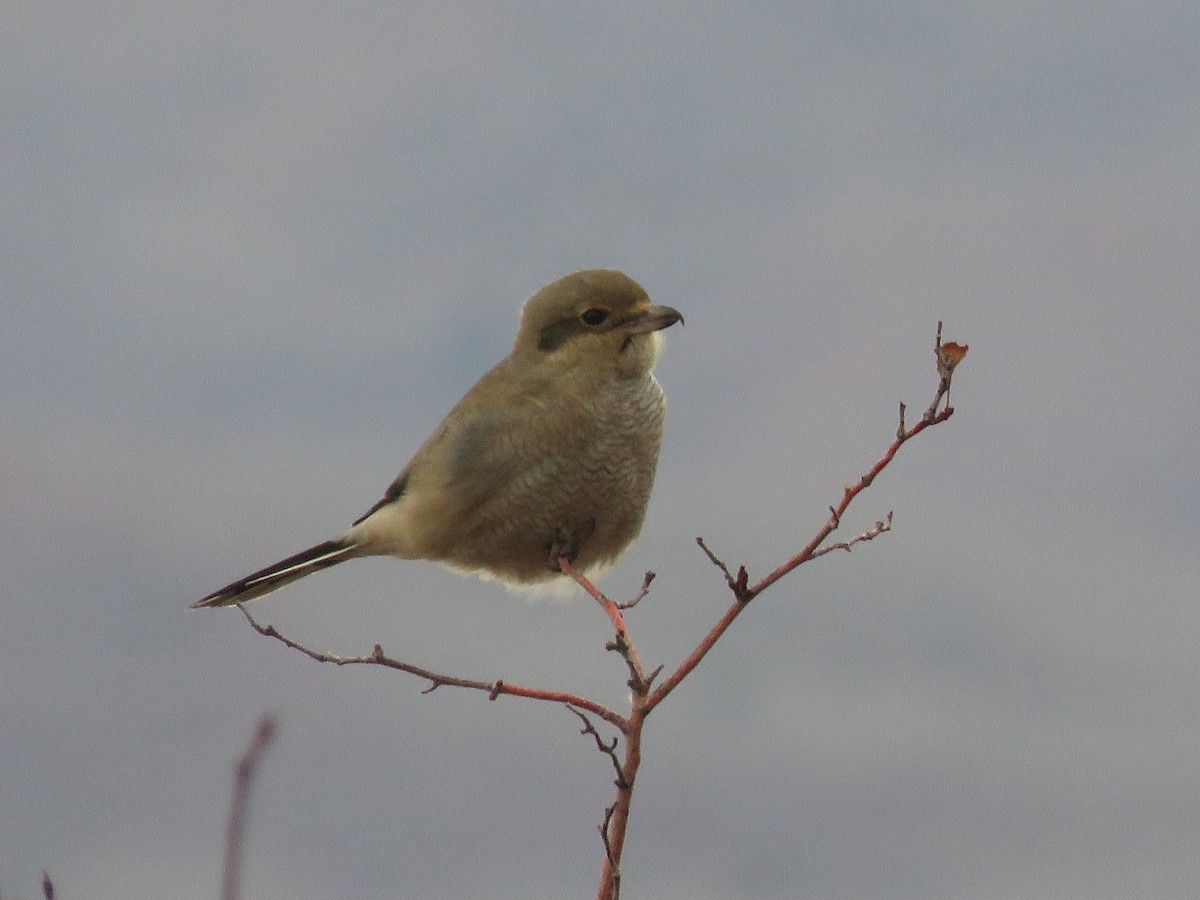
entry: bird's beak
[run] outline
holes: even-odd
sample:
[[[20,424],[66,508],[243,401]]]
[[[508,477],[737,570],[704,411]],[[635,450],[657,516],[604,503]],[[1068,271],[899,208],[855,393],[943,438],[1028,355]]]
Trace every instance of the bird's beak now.
[[[683,324],[683,316],[676,309],[663,305],[651,305],[625,322],[626,330],[633,334],[647,333],[664,329],[678,322]]]

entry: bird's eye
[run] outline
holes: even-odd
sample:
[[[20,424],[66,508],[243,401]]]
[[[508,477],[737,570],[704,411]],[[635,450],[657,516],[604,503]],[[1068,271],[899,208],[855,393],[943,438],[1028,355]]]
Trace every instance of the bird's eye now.
[[[590,308],[581,314],[580,318],[583,323],[589,326],[597,326],[604,322],[608,317],[608,311],[597,308]]]

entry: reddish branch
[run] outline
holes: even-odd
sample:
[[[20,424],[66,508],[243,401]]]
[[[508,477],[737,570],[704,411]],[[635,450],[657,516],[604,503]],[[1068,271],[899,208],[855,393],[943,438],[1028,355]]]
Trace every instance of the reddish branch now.
[[[431,682],[422,693],[430,693],[441,686],[458,687],[485,692],[490,700],[506,695],[558,703],[586,710],[608,722],[623,733],[627,730],[627,718],[597,702],[575,694],[513,684],[500,680],[488,681],[469,679],[437,673],[419,666],[389,657],[384,652],[380,644],[376,644],[368,656],[342,656],[310,648],[281,633],[273,625],[262,625],[253,618],[242,603],[238,607],[250,624],[259,634],[275,639],[315,660],[340,666],[355,665],[376,665],[408,673]]]
[[[939,386],[932,402],[917,423],[909,428],[905,422],[906,406],[901,402],[897,435],[885,452],[857,481],[845,487],[839,503],[830,506],[827,520],[803,549],[753,584],[744,565],[733,574],[699,537],[697,542],[709,559],[723,574],[734,600],[694,649],[657,687],[653,686],[663,667],[646,673],[623,614],[646,595],[654,575],[648,572],[640,594],[624,605],[609,598],[564,558],[559,560],[561,570],[575,580],[604,610],[616,634],[605,648],[620,654],[628,669],[632,708],[626,717],[593,700],[568,693],[512,684],[498,680],[489,682],[445,675],[386,656],[378,643],[368,656],[348,657],[315,651],[279,633],[273,626],[260,626],[242,606],[238,606],[254,629],[319,661],[342,665],[379,665],[408,673],[430,682],[424,694],[442,686],[463,687],[487,693],[490,700],[509,695],[563,704],[583,721],[582,735],[592,735],[598,750],[610,759],[616,772],[616,799],[606,810],[600,829],[605,853],[597,897],[601,900],[617,900],[620,887],[620,867],[634,787],[641,759],[641,734],[646,717],[690,674],[753,599],[801,565],[835,550],[850,551],[854,545],[868,541],[892,529],[892,512],[869,529],[846,540],[827,543],[854,499],[888,466],[903,445],[928,428],[949,419],[955,411],[948,404],[952,373],[967,351],[967,346],[942,342],[940,321],[935,342]],[[616,727],[625,739],[624,755],[619,758],[616,738],[606,743],[587,716],[588,712]]]
[[[749,576],[745,566],[740,567],[736,576],[710,551],[701,538],[697,539],[704,552],[723,573],[735,599],[718,621],[688,656],[648,698],[648,712],[661,703],[696,666],[753,599],[800,565],[840,547],[849,550],[853,544],[874,538],[878,534],[891,529],[892,512],[888,513],[886,523],[878,522],[874,528],[846,542],[825,546],[825,541],[839,527],[842,517],[851,503],[890,463],[902,446],[927,428],[945,421],[953,415],[954,409],[948,405],[938,413],[942,399],[948,396],[954,367],[966,352],[966,346],[954,345],[953,361],[948,364],[941,340],[942,324],[939,320],[935,342],[935,353],[940,380],[936,394],[921,420],[910,428],[905,428],[905,404],[900,403],[900,422],[895,439],[881,457],[854,483],[845,487],[841,501],[830,508],[830,515],[823,526],[803,549],[753,585],[749,584]]]
[[[254,781],[258,766],[277,730],[276,722],[270,715],[264,715],[260,719],[254,736],[244,754],[236,763],[233,795],[230,806],[230,815],[227,828],[221,900],[237,900],[240,896],[240,876],[243,851],[243,837],[250,791]]]

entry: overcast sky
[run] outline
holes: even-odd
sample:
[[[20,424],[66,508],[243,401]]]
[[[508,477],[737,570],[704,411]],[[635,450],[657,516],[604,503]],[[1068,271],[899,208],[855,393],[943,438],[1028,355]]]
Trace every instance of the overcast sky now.
[[[802,568],[761,598],[649,724],[625,863],[625,896],[663,900],[1184,897],[1200,882],[1200,626],[1197,607],[1200,284],[1200,8],[1191,3],[492,4],[457,2],[150,5],[12,0],[0,17],[0,892],[31,900],[46,868],[64,898],[215,898],[232,763],[265,710],[282,723],[253,798],[246,897],[563,898],[593,895],[602,851],[595,829],[612,794],[612,770],[568,713],[549,705],[438,689],[388,671],[326,667],[254,634],[235,610],[188,611],[185,604],[251,570],[337,533],[372,504],[452,402],[511,347],[520,302],[544,283],[581,266],[621,267],[688,320],[669,332],[658,370],[671,406],[657,484],[642,538],[602,583],[615,596],[633,595],[648,568],[660,577],[630,622],[647,665],[678,663],[729,598],[693,538],[760,576],[801,546],[894,434],[898,401],[923,409],[934,392],[933,330],[972,347],[954,382],[954,418],[911,443],[846,517],[846,535],[895,510],[892,534]],[[371,559],[322,574],[254,604],[257,615],[316,647],[353,655],[373,646],[437,670],[577,691],[625,709],[623,666],[603,649],[609,626],[591,601],[531,601],[427,563]]]

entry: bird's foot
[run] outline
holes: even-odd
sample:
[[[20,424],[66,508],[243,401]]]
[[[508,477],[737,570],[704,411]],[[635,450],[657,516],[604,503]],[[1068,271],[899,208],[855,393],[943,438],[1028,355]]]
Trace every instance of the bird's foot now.
[[[561,524],[556,527],[546,546],[547,552],[547,567],[552,571],[561,572],[559,558],[565,558],[573,564],[580,551],[582,541],[595,530],[595,520],[589,520],[588,522],[573,528]]]

